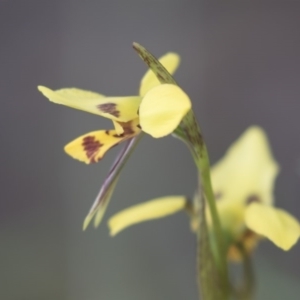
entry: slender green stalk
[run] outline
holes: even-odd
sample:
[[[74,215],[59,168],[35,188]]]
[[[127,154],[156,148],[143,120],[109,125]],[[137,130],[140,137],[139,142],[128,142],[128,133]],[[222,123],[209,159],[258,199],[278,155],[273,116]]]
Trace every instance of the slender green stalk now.
[[[214,195],[211,182],[210,173],[210,165],[209,158],[206,146],[203,139],[200,129],[197,123],[193,112],[191,110],[182,121],[181,127],[185,134],[187,141],[190,145],[189,149],[193,149],[193,157],[199,173],[201,180],[201,185],[211,214],[213,226],[213,231],[215,240],[217,247],[216,262],[220,273],[221,287],[224,293],[224,299],[228,299],[229,289],[229,285],[227,265],[225,241],[224,240],[221,225],[216,207]]]
[[[198,220],[197,224],[198,254],[198,275],[201,287],[201,293],[204,300],[224,300],[228,299],[229,287],[225,243],[222,235],[222,231],[215,203],[214,194],[212,188],[210,176],[210,166],[208,154],[198,125],[192,109],[184,118],[173,134],[183,140],[188,146],[191,152],[198,170],[201,181],[199,179],[199,195],[195,198],[194,205],[200,210],[196,210]],[[139,44],[134,43],[133,47],[142,59],[154,73],[161,83],[167,83],[177,85],[175,80],[154,56]],[[205,215],[205,204],[206,200],[212,217],[213,229],[213,238],[216,242],[216,252],[214,258],[212,252]],[[217,278],[212,274],[218,274]],[[203,193],[205,197],[202,197],[202,191]],[[217,265],[217,272],[215,264]]]
[[[194,198],[194,211],[197,224],[197,267],[198,280],[200,299],[211,300],[221,299],[225,299],[223,290],[220,284],[220,280],[215,263],[215,259],[211,250],[209,238],[209,232],[207,226],[205,210],[205,204],[203,192],[200,187],[201,187],[201,182],[199,177],[199,186]]]

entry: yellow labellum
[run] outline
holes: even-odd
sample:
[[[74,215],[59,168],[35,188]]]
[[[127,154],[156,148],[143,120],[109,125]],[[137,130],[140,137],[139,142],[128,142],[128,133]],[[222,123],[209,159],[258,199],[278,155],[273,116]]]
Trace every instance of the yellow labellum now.
[[[122,131],[121,135],[117,130],[103,130],[91,132],[81,136],[66,145],[64,149],[66,153],[75,159],[87,163],[85,164],[95,163],[102,159],[102,158],[109,149],[121,142],[138,134],[141,130],[138,126],[138,119],[127,122],[120,122],[122,127]]]
[[[106,97],[100,94],[93,92],[79,89],[75,88],[67,88],[56,90],[55,91],[43,86],[38,86],[39,91],[52,102],[64,105],[98,115],[108,118],[108,119],[126,122],[138,117],[137,113],[141,100],[140,96],[116,97]]]
[[[152,70],[148,70],[143,77],[141,81],[140,90],[139,94],[142,98],[149,90],[158,85],[160,85],[159,81],[155,75]],[[165,67],[168,72],[172,75],[174,74],[180,63],[180,57],[178,54],[169,52],[171,53],[166,54],[159,59],[159,62]]]
[[[182,89],[177,86],[170,84],[162,84],[150,90],[143,99],[139,109],[140,119],[140,123],[142,130],[156,138],[162,137],[173,132],[187,113],[191,108],[191,102],[189,98]]]
[[[99,130],[101,131],[96,131],[88,133],[77,138],[65,146],[64,151],[69,155],[74,158],[87,164],[98,162],[110,148],[121,142],[124,139],[116,134],[118,133],[114,130]]]
[[[155,219],[162,218],[175,213],[185,208],[186,202],[186,198],[183,196],[169,196],[167,197],[159,198],[140,204],[131,207],[124,210],[120,212],[115,215],[109,220],[108,225],[110,229],[110,234],[113,236],[126,228],[135,224]]]
[[[298,221],[291,215],[284,210],[275,208],[271,206],[254,203],[247,208],[245,217],[246,225],[252,230],[261,235],[266,237],[272,241],[275,245],[287,251],[296,243],[300,236],[300,225]]]

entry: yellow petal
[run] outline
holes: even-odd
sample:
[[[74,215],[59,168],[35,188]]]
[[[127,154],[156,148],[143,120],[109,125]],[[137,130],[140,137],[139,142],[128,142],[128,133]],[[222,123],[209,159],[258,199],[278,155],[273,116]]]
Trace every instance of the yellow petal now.
[[[212,178],[212,183],[215,194],[219,195],[219,201],[231,201],[233,205],[241,204],[245,205],[255,199],[265,204],[271,204],[273,201],[273,192],[274,182],[279,169],[277,164],[272,155],[266,135],[262,129],[256,126],[252,126],[229,148],[224,157],[217,164],[213,166],[211,174]]]
[[[65,152],[74,158],[87,164],[94,163],[98,162],[105,154],[109,149],[121,142],[135,135],[135,134],[125,136],[123,135],[119,136],[115,130],[102,130],[100,131],[94,131],[79,137],[68,144],[64,148]]]
[[[250,229],[259,234],[266,237],[272,241],[275,245],[284,250],[289,250],[297,241],[300,236],[300,225],[298,221],[291,215],[284,210],[275,208],[271,206],[254,203],[247,208],[246,213],[246,224]]]
[[[140,123],[142,130],[156,138],[162,137],[173,132],[186,114],[191,108],[191,101],[184,91],[177,86],[170,84],[162,84],[150,90],[143,99],[139,109],[140,119]]]
[[[140,204],[134,206],[126,209],[120,212],[115,215],[109,220],[108,225],[110,229],[110,234],[113,236],[128,227],[141,222],[147,221],[164,217],[175,213],[185,208],[186,202],[186,198],[183,196],[169,196],[167,197],[159,198]]]
[[[46,87],[42,86],[38,86],[38,90],[46,97],[52,102],[64,105],[108,118],[114,120],[126,122],[138,117],[137,113],[141,98],[137,96],[121,97],[106,97],[100,94],[95,93],[90,91],[83,90],[75,88],[67,88],[61,89],[54,91]]]
[[[118,121],[114,121],[113,119],[113,122],[115,129],[118,135],[119,134],[120,135],[121,134],[125,131],[124,130],[123,128]]]
[[[156,86],[160,84],[159,80],[156,77],[152,70],[148,70],[141,80],[140,90],[139,94],[143,97],[149,90]],[[180,61],[180,57],[178,54],[169,52],[171,53],[166,54],[159,59],[160,63],[164,66],[171,75],[174,74],[179,65]]]

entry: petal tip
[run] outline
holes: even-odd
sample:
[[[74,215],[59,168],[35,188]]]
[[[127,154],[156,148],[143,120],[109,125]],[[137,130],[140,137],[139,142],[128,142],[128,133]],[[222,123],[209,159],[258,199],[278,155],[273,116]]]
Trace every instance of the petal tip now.
[[[46,94],[52,91],[52,90],[44,86],[40,85],[37,86],[38,91],[39,91],[44,95],[46,96]]]
[[[92,217],[89,213],[89,216],[88,214],[84,220],[82,229],[84,232],[87,228],[93,216]]]
[[[135,42],[133,42],[132,45],[133,48],[136,49],[137,49],[141,47],[139,43]]]
[[[114,237],[121,231],[119,230],[115,230],[117,229],[113,228],[114,227],[110,225],[110,219],[107,224],[109,228],[109,233],[110,237]]]

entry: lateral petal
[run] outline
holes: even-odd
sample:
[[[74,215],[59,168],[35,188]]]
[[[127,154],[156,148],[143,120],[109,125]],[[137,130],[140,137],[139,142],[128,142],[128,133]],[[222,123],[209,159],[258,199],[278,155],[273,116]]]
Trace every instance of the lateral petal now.
[[[245,218],[247,227],[259,234],[266,237],[270,240],[277,246],[282,249],[286,251],[288,250],[296,243],[300,236],[300,224],[294,217],[284,210],[275,208],[271,206],[253,203],[246,209],[246,213]]]
[[[163,84],[155,87],[148,92],[143,99],[139,109],[140,119],[140,123],[142,130],[156,138],[162,137],[173,132],[186,114],[191,108],[191,101],[184,91],[176,85],[168,84]]]
[[[174,74],[178,67],[180,62],[180,57],[179,55],[175,53],[170,52],[162,56],[159,60],[160,62],[166,69],[171,75]],[[148,70],[143,77],[141,81],[140,87],[140,91],[139,93],[142,98],[150,89],[160,84],[159,80],[156,77],[154,73],[150,70]]]
[[[183,210],[186,204],[186,197],[182,196],[169,196],[148,201],[144,203],[133,206],[122,211],[116,214],[108,220],[108,225],[110,229],[110,234],[113,236],[126,228],[139,223],[147,221],[165,217],[173,214],[181,210]]]
[[[75,88],[66,88],[60,89],[55,91],[43,86],[38,86],[38,90],[46,97],[52,102],[64,105],[98,115],[114,120],[125,122],[129,121],[138,117],[137,111],[141,101],[141,99],[139,96],[117,97],[106,97],[100,94],[95,93],[90,91],[83,90]]]
[[[95,163],[102,159],[102,158],[109,149],[126,139],[130,138],[130,136],[119,136],[115,130],[99,130],[101,131],[96,131],[88,133],[77,138],[65,146],[64,151],[69,155],[74,158],[87,164]]]

